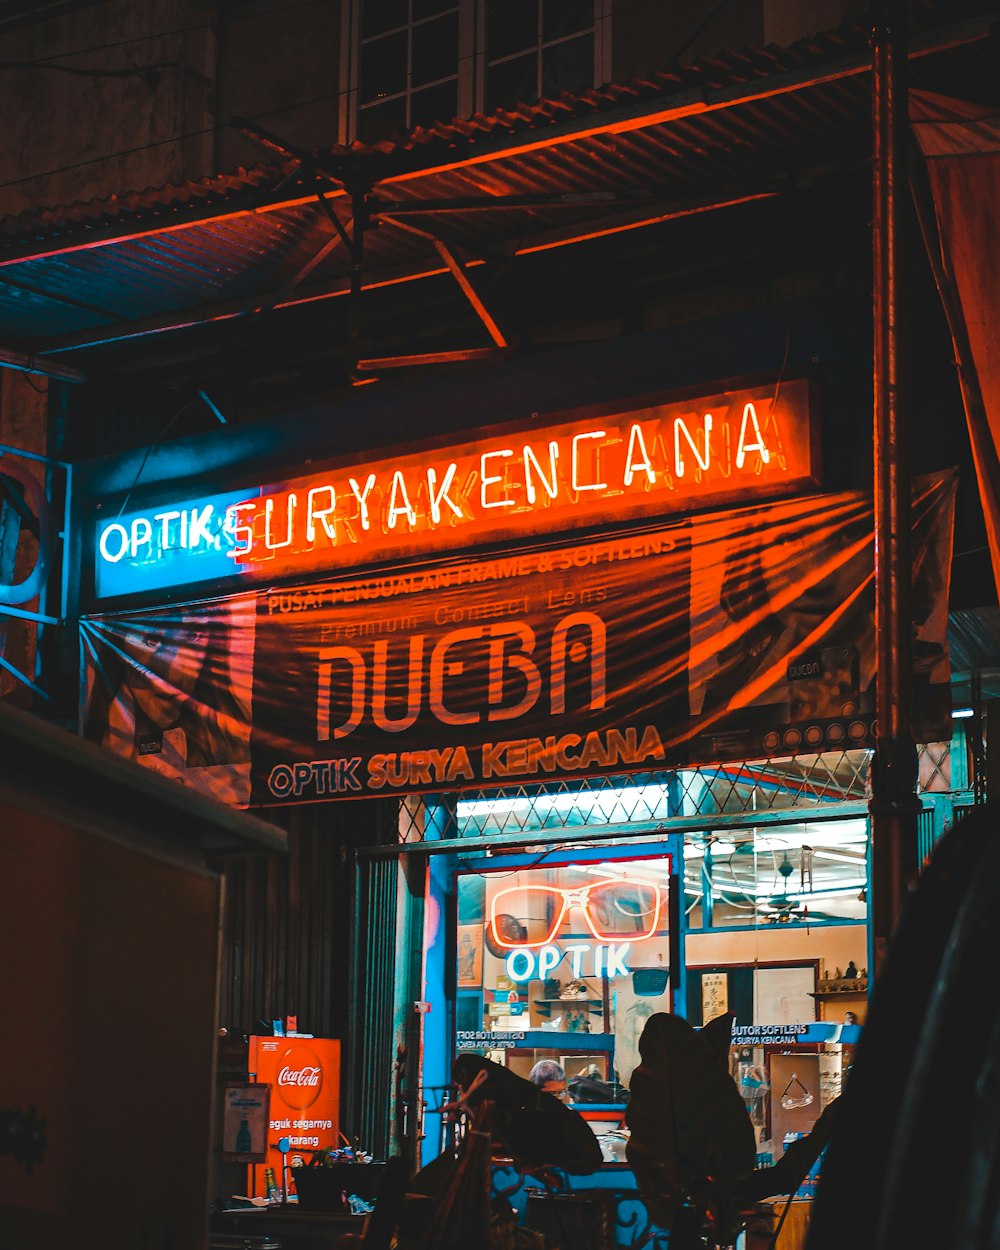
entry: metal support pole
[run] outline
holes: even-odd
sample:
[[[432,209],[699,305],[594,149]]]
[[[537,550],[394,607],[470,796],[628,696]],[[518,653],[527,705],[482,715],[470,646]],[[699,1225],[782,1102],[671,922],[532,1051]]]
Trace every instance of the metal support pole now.
[[[367,227],[367,210],[366,189],[355,187],[352,192],[353,227],[348,322],[349,379],[352,384],[372,380],[359,375],[358,362],[361,356],[362,308],[364,234]]]
[[[873,953],[877,970],[917,872],[917,756],[912,727],[910,481],[907,413],[903,373],[904,347],[901,247],[901,211],[906,185],[906,21],[904,0],[873,0],[873,311],[874,333],[874,474],[876,694],[876,745],[872,768],[872,793]]]
[[[713,891],[714,861],[711,848],[712,844],[710,840],[706,842],[702,863],[701,882],[702,892],[702,927],[708,929],[713,926],[714,916],[714,900]]]

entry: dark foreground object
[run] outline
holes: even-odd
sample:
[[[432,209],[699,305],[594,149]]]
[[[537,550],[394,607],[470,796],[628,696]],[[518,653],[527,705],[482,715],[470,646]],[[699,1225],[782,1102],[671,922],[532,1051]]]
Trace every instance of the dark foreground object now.
[[[1000,996],[996,991],[997,953],[1000,943],[1000,808],[991,804],[974,810],[943,837],[905,910],[876,983],[867,1021],[839,1109],[838,1120],[823,1166],[807,1246],[809,1250],[897,1250],[901,1247],[930,1247],[941,1250],[1000,1250]]]

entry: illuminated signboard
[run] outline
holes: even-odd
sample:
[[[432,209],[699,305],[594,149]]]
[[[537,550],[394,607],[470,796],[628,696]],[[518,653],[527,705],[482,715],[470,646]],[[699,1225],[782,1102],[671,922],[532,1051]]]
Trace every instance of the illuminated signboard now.
[[[96,593],[101,598],[161,589],[233,576],[234,564],[230,554],[235,544],[226,523],[229,510],[242,504],[249,498],[247,491],[230,491],[145,510],[133,510],[99,520],[96,560]]]
[[[585,975],[614,977],[618,975],[629,975],[630,969],[625,960],[631,948],[631,942],[606,944],[574,943],[562,947],[551,944],[544,945],[537,951],[527,948],[520,948],[512,951],[507,955],[505,965],[507,974],[513,981],[522,982],[550,976],[568,953],[573,977],[579,978]],[[591,955],[593,964],[593,971],[584,968],[583,955]]]
[[[738,390],[544,422],[538,419],[486,433],[470,444],[432,448],[335,465],[307,476],[219,495],[199,497],[99,521],[96,536],[96,593],[101,598],[240,575],[255,580],[450,550],[489,541],[673,513],[712,504],[787,493],[815,483],[807,380],[794,380]]]

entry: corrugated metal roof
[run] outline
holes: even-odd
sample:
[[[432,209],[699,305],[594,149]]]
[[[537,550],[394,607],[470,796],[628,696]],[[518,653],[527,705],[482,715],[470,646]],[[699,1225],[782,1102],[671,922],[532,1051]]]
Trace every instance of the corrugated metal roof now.
[[[414,131],[393,142],[337,148],[320,156],[321,181],[289,159],[210,179],[12,217],[0,222],[0,346],[32,354],[75,352],[99,343],[341,294],[349,288],[350,259],[344,246],[333,246],[292,292],[287,289],[335,235],[317,190],[343,222],[351,215],[351,200],[338,178],[365,178],[378,225],[365,234],[365,283],[374,286],[445,270],[433,243],[392,223],[393,212],[473,256],[534,252],[579,238],[685,215],[706,207],[777,194],[795,180],[863,164],[870,150],[869,49],[865,28],[849,26],[794,45],[729,52],[650,77]],[[911,78],[916,86],[958,94],[973,84],[992,84],[993,65],[983,46],[995,13],[959,25],[937,26],[912,38]],[[484,199],[513,196],[531,198],[494,207]]]

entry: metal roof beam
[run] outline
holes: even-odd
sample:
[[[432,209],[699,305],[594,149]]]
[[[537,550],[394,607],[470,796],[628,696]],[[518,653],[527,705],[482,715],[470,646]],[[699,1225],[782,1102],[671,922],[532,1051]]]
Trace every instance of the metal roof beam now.
[[[376,196],[368,201],[371,213],[396,217],[420,215],[428,213],[492,211],[508,208],[568,207],[575,208],[592,205],[624,205],[640,201],[647,202],[653,198],[653,191],[646,189],[637,189],[633,191],[593,191],[546,194],[531,194],[400,200],[381,200]]]
[[[187,312],[173,312],[107,327],[84,331],[45,342],[38,349],[46,355],[98,347],[125,340],[202,326],[247,315],[266,302],[260,294],[246,299],[216,305],[207,310],[202,306]],[[689,216],[775,196],[779,192],[771,190],[717,201],[700,201],[694,204],[669,208],[657,213],[635,213],[614,218],[581,222],[525,240],[512,254],[520,256],[684,218]],[[370,290],[443,275],[449,272],[448,266],[421,261],[366,280],[362,289]],[[270,304],[270,309],[275,310],[347,295],[350,290],[350,279],[344,278]],[[472,268],[484,262],[474,259],[465,268]]]
[[[504,359],[510,354],[509,349],[501,347],[464,349],[400,356],[361,359],[357,361],[356,368],[361,372],[379,372],[389,369],[438,364]]]
[[[347,236],[344,230],[341,226],[338,232],[329,238],[313,255],[281,288],[266,299],[258,302],[256,307],[251,310],[254,314],[269,311],[275,307],[291,301],[294,294],[303,281],[326,259],[328,255],[341,245]]]
[[[0,347],[0,368],[5,368],[58,380],[76,383],[85,382],[85,376],[83,372],[70,366],[46,360],[36,356],[14,351]]]
[[[508,340],[486,307],[484,302],[469,278],[465,266],[442,240],[434,234],[404,221],[397,221],[383,214],[381,220],[386,221],[402,231],[429,240],[438,252],[497,347],[504,348],[509,346]]]

